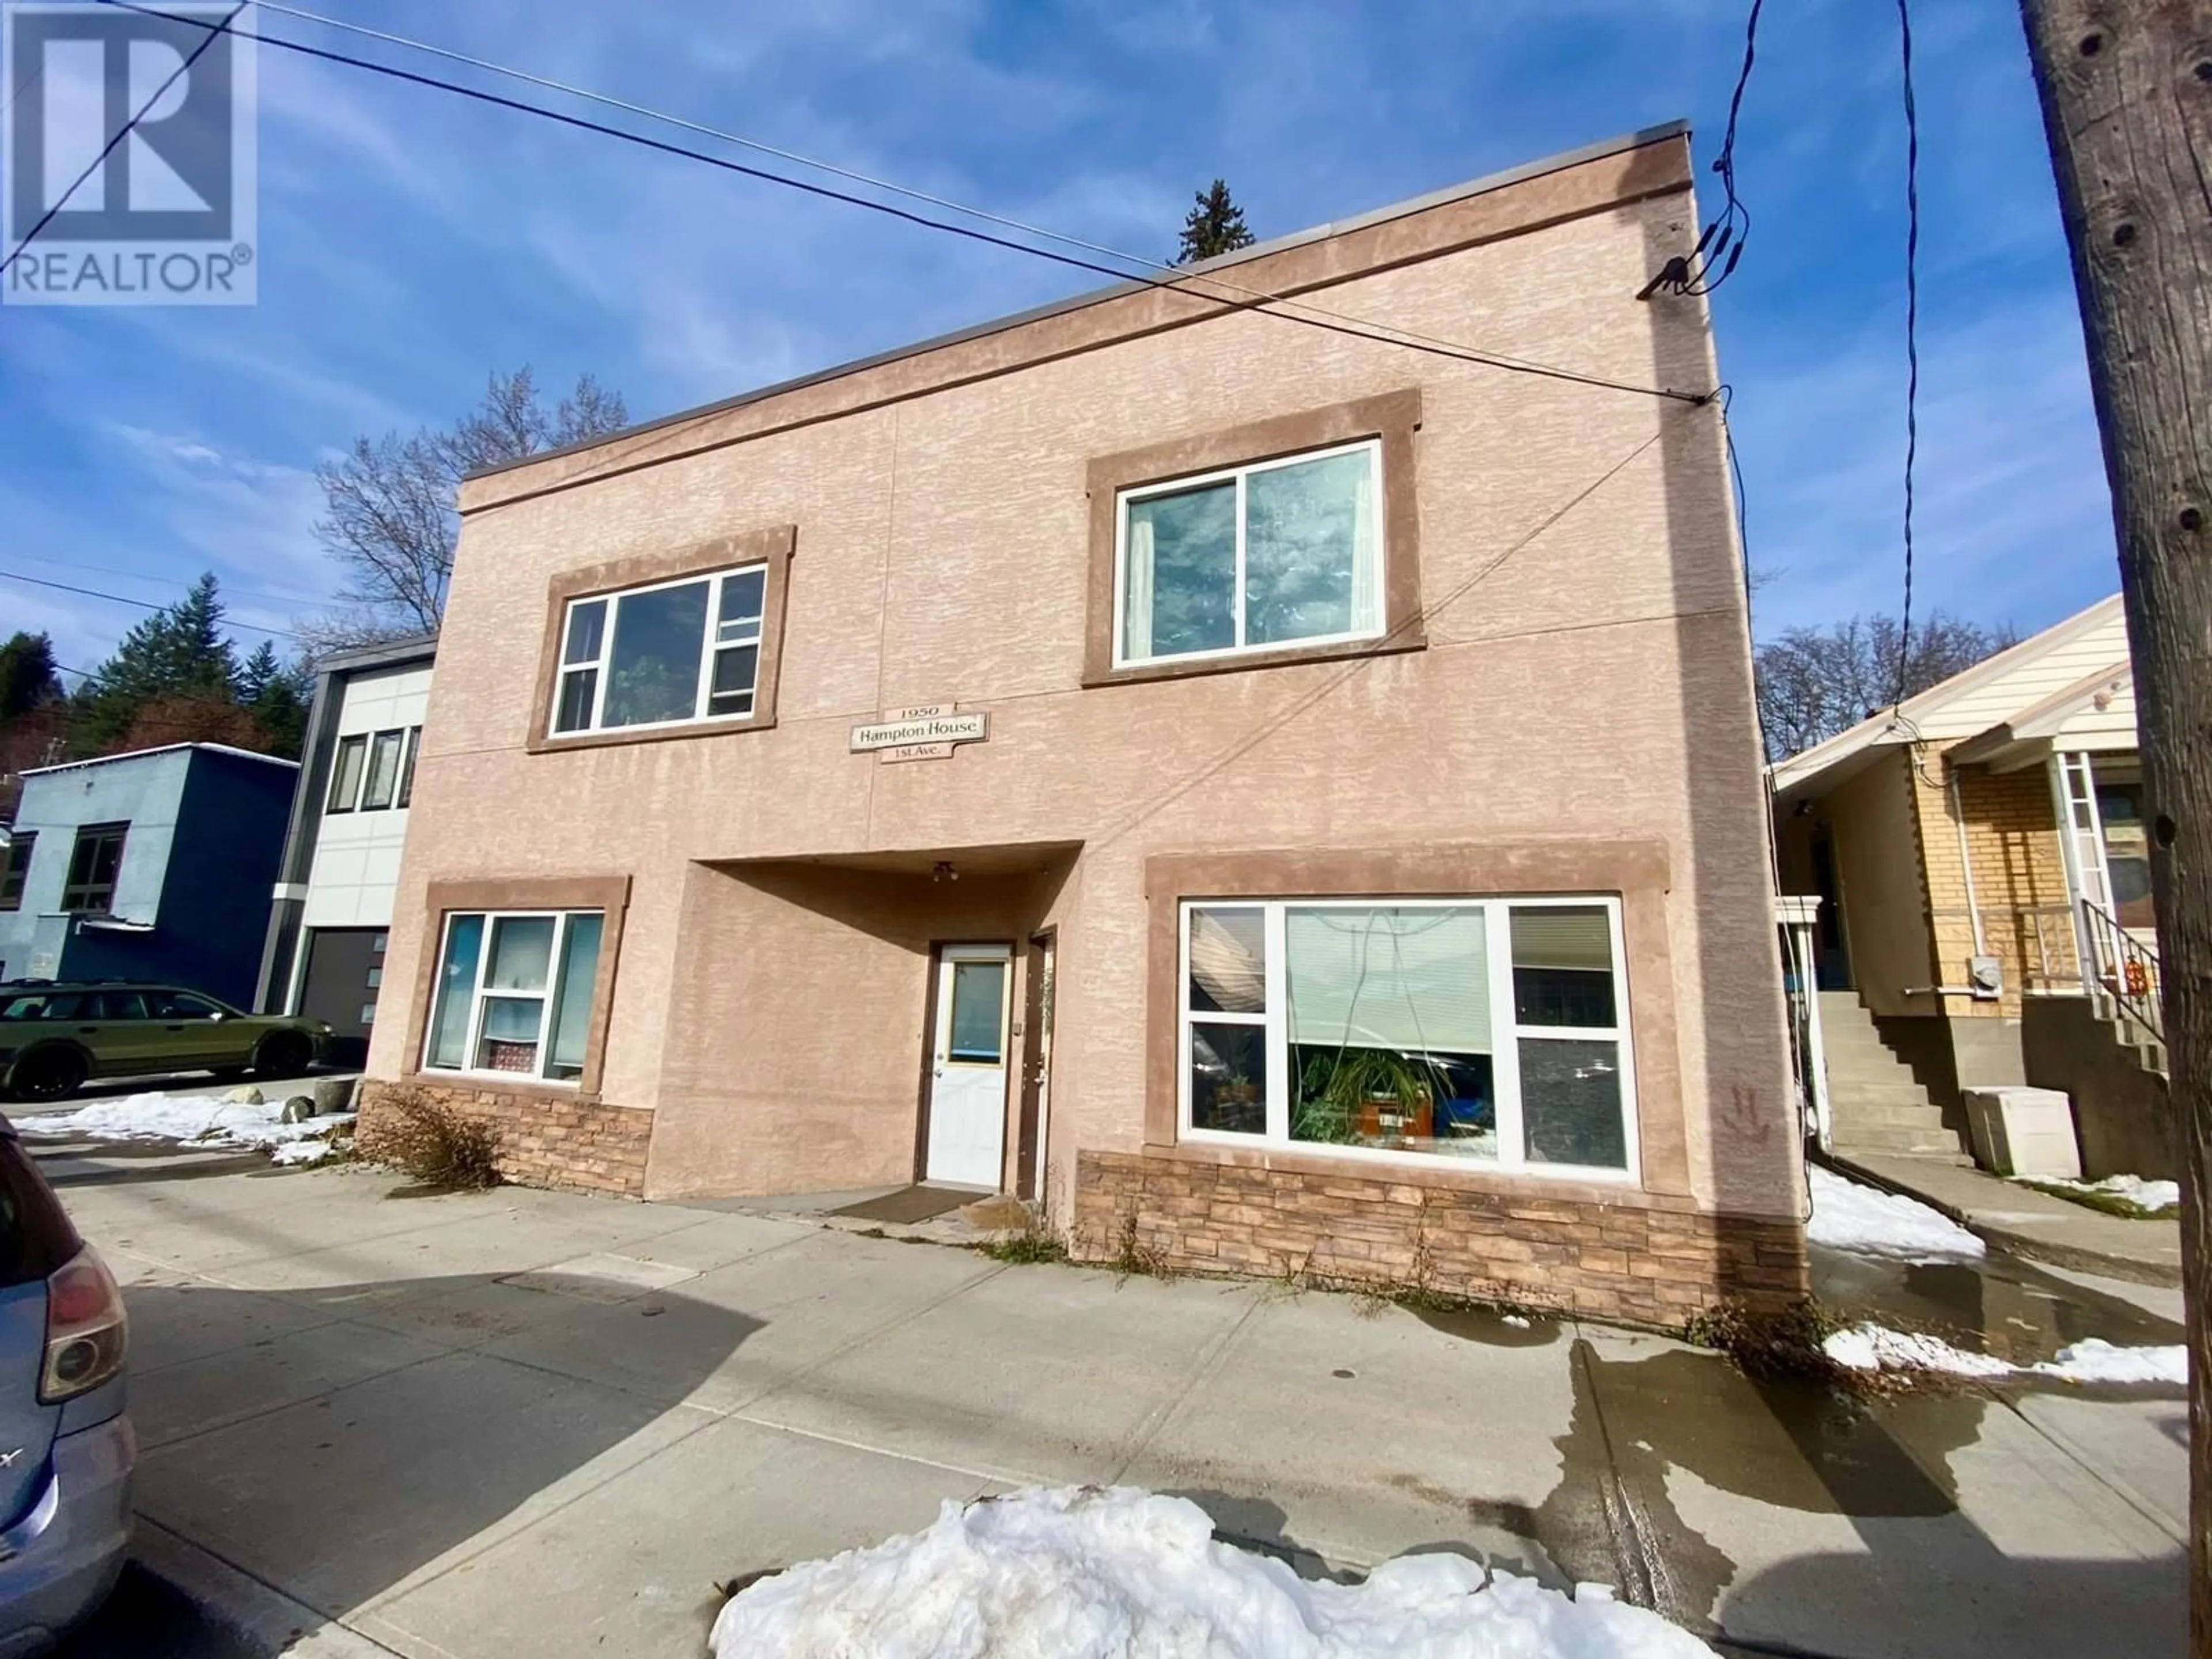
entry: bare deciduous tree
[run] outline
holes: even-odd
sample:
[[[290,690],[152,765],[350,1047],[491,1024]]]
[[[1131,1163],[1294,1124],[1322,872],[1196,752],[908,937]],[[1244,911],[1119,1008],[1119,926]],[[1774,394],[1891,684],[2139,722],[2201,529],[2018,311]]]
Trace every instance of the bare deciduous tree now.
[[[569,395],[549,408],[526,366],[509,374],[491,375],[479,404],[447,429],[357,438],[345,458],[318,468],[327,512],[315,527],[318,538],[349,573],[331,612],[297,624],[315,653],[434,630],[442,614],[458,532],[455,502],[459,481],[469,472],[616,431],[629,422],[623,399],[586,374]]]
[[[1755,664],[1759,709],[1771,761],[1786,757],[1854,726],[1897,700],[1901,682],[1905,697],[1928,689],[2018,641],[2018,635],[2009,625],[1986,628],[1938,612],[1915,624],[1901,681],[1902,630],[1897,620],[1887,616],[1854,617],[1822,629],[1796,628],[1757,647]]]

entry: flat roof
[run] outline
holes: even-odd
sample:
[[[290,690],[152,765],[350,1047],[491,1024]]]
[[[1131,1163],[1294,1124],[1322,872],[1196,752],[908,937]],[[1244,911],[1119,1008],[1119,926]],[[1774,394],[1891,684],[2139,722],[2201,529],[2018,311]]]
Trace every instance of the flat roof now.
[[[22,770],[18,775],[26,778],[138,759],[180,750],[195,750],[259,761],[297,769],[300,763],[219,743],[195,742],[159,745],[146,749],[93,757]]]
[[[349,648],[324,656],[313,665],[322,674],[353,673],[434,658],[438,636],[436,630]]]
[[[463,482],[489,477],[589,450],[1086,307],[1156,288],[1221,299],[1225,309],[1252,309],[1274,296],[1208,295],[1184,287],[1187,277],[1203,276],[1494,191],[1548,173],[1688,134],[1688,121],[1677,119],[1547,156],[1340,220],[1277,237],[1157,276],[1131,278],[970,326],[675,412],[598,436],[469,471]]]

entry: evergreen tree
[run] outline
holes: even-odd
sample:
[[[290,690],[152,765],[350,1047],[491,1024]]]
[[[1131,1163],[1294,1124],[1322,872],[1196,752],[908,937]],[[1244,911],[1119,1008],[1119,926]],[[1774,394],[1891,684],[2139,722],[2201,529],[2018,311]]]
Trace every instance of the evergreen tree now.
[[[212,573],[204,574],[183,599],[136,624],[77,696],[76,745],[85,754],[112,752],[129,733],[140,710],[151,702],[181,697],[229,704],[238,702],[240,672],[233,648],[220,629],[224,611]]]
[[[1181,265],[1195,263],[1253,245],[1256,239],[1247,226],[1242,210],[1234,204],[1224,180],[1217,177],[1208,190],[1198,192],[1181,234],[1181,247],[1173,262]]]
[[[0,646],[0,721],[19,717],[63,696],[50,637],[43,632],[34,635],[19,630]]]
[[[264,639],[239,668],[236,684],[238,702],[251,708],[258,704],[283,671],[271,642]]]
[[[265,751],[287,758],[298,758],[301,751],[313,684],[313,669],[304,657],[281,664],[270,643],[264,641],[241,667],[239,701],[247,709],[266,738]]]

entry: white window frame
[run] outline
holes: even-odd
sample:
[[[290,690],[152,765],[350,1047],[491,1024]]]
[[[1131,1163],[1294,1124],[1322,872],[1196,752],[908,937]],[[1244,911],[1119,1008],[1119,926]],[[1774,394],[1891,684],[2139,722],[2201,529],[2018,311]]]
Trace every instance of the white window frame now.
[[[544,1069],[550,1061],[550,1036],[572,920],[586,915],[602,919],[601,951],[607,947],[604,910],[470,910],[447,911],[441,927],[433,970],[430,1002],[424,1020],[419,1060],[422,1072],[444,1076],[465,1076],[562,1089],[579,1089],[582,1079],[548,1076]],[[551,919],[556,922],[548,967],[548,983],[540,996],[541,1010],[536,1042],[539,1069],[527,1073],[467,1065],[451,1066],[438,1065],[432,1057],[444,991],[444,971],[452,930],[459,919],[480,916],[484,925],[472,984],[463,1048],[465,1057],[472,1062],[479,1050],[485,1001],[490,998],[519,999],[533,994],[485,987],[494,929],[502,921]]]
[[[356,811],[367,775],[368,752],[373,732],[342,732],[337,739],[332,753],[331,772],[325,799],[325,814],[329,817]],[[340,787],[345,781],[345,764],[349,745],[357,744],[362,764],[341,798]]]
[[[357,810],[363,811],[389,811],[394,806],[406,759],[407,727],[379,729],[370,733],[357,799]],[[377,762],[380,751],[392,756],[392,770],[385,798],[380,801],[372,799],[372,789],[375,780]]]
[[[1176,1000],[1177,1138],[1197,1144],[1285,1152],[1412,1169],[1462,1170],[1627,1185],[1641,1184],[1638,1107],[1620,901],[1615,895],[1310,897],[1234,896],[1182,898],[1179,902]],[[1492,1073],[1498,1141],[1498,1158],[1486,1159],[1292,1139],[1290,1132],[1291,1097],[1285,916],[1292,909],[1480,909],[1483,913],[1492,1025]],[[1519,1043],[1523,1039],[1613,1042],[1620,1057],[1625,1165],[1619,1169],[1532,1160],[1526,1157]],[[1615,1018],[1613,1025],[1559,1027],[1520,1024],[1514,984],[1510,919],[1513,909],[1601,908],[1607,913]],[[1200,1024],[1265,1027],[1267,1046],[1266,1130],[1263,1135],[1194,1127],[1191,1114],[1192,1025]],[[1190,922],[1194,911],[1257,910],[1263,915],[1265,1012],[1261,1014],[1190,1011]]]
[[[692,726],[749,722],[757,717],[760,696],[760,652],[763,641],[770,579],[768,561],[758,561],[717,570],[696,572],[655,582],[570,598],[563,606],[553,668],[555,682],[548,705],[546,738],[549,743]],[[611,678],[610,665],[620,604],[627,599],[702,583],[708,587],[693,714],[676,719],[610,726],[604,724],[604,705]],[[713,693],[713,667],[717,651],[750,645],[757,652],[750,707],[743,713],[716,715],[706,712]],[[750,635],[727,640],[719,639],[720,605],[726,582],[757,572],[762,575],[762,605]],[[566,660],[567,644],[574,611],[580,606],[597,604],[605,607],[598,658],[572,664]],[[567,732],[558,728],[563,687],[569,674],[588,669],[595,672],[590,720],[587,725]]]
[[[1195,662],[1286,652],[1379,638],[1389,630],[1386,606],[1389,550],[1385,533],[1382,441],[1379,436],[1129,488],[1116,495],[1112,666],[1119,668]],[[1377,620],[1374,629],[1244,644],[1246,593],[1247,480],[1257,474],[1357,452],[1371,456],[1370,512],[1376,551],[1372,613]],[[1137,656],[1127,654],[1126,622],[1129,513],[1132,505],[1232,480],[1236,483],[1235,552],[1232,605],[1237,644],[1210,650]]]

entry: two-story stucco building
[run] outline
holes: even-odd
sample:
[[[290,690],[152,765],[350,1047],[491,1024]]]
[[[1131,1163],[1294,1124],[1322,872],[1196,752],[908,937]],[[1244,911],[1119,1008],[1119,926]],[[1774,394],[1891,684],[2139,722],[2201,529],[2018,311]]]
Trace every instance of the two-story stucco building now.
[[[1430,1282],[1662,1323],[1728,1293],[1781,1297],[1802,1289],[1803,1184],[1784,1034],[1745,605],[1705,305],[1638,291],[1698,234],[1686,134],[1644,133],[1230,256],[1175,280],[1115,287],[471,478],[386,960],[391,994],[371,1042],[368,1129],[401,1086],[497,1118],[511,1174],[653,1197],[799,1193],[923,1181],[1039,1197],[1086,1256],[1134,1243],[1170,1264]]]

